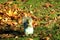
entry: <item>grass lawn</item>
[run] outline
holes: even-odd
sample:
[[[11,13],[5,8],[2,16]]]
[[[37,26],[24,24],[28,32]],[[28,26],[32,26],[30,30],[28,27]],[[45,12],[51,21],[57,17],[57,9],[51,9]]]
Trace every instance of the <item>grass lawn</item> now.
[[[34,34],[38,35],[37,36],[32,38],[32,39],[37,40],[60,40],[60,0],[30,0],[24,1],[26,0],[22,1],[20,0],[17,0],[13,1],[13,4],[17,4],[19,8],[23,9],[24,10],[32,13],[32,11],[34,15],[40,19],[39,23],[38,21],[38,25],[34,30]],[[20,37],[16,39],[17,38],[13,38],[1,39],[2,40],[28,40],[26,39],[31,37],[30,36],[28,37]],[[0,0],[0,3],[4,3],[5,2],[9,0]]]

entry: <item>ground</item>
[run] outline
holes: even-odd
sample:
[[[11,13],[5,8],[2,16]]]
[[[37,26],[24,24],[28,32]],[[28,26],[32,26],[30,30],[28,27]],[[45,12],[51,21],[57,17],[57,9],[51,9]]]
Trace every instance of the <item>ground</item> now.
[[[15,38],[8,38],[4,39],[6,38],[0,40],[59,40],[60,40],[60,0],[13,0],[13,4],[17,4],[19,8],[20,8],[28,12],[30,12],[34,14],[35,16],[39,18],[38,27],[37,25],[34,29],[34,35],[30,37],[31,36],[25,36],[21,37],[20,35],[20,37],[16,36]],[[9,0],[0,0],[0,3],[4,3],[8,1]],[[31,39],[29,39],[29,38],[30,38]]]

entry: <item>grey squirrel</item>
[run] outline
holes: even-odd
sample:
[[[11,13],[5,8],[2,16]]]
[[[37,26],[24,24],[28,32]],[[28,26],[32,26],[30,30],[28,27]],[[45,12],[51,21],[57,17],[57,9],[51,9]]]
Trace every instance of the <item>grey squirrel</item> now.
[[[23,20],[24,31],[26,35],[33,34],[33,29],[32,22],[32,18],[28,17],[24,17]]]

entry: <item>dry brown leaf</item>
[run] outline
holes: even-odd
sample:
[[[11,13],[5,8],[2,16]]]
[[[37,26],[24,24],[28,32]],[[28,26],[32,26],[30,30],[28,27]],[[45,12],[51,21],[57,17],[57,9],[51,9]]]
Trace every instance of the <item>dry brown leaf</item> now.
[[[34,28],[38,25],[36,21],[33,20],[32,24]]]
[[[50,12],[52,14],[56,13],[54,12],[56,11],[52,9]]]
[[[53,5],[48,2],[47,3],[46,2],[44,6],[48,8],[49,7],[53,7]]]

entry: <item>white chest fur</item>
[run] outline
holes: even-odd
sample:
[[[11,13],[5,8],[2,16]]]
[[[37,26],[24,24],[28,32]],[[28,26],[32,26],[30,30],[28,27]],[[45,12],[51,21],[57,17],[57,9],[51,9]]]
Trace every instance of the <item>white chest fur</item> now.
[[[33,34],[33,30],[34,32],[33,27],[27,27],[25,30],[25,34],[28,35],[29,34]]]

